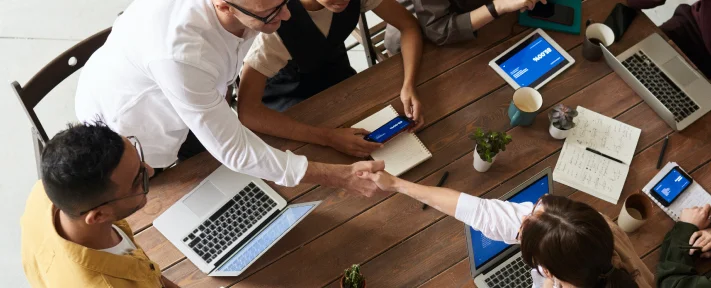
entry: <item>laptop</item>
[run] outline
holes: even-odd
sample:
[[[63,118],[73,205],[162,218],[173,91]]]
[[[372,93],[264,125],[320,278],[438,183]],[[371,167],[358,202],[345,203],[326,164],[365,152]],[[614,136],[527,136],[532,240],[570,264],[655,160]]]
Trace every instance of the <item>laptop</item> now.
[[[711,86],[707,79],[690,66],[680,54],[658,34],[654,33],[615,58],[611,52],[601,45],[606,62],[670,127],[678,131],[683,130],[711,110],[711,97],[709,93]]]
[[[287,205],[286,200],[260,179],[234,172],[224,166],[220,166],[194,189],[154,220],[153,225],[160,232],[198,268],[209,276],[237,276],[241,274],[290,230],[316,208],[322,201]]]
[[[523,261],[520,250],[519,245],[511,245],[503,242],[491,240],[478,231],[473,229],[469,226],[465,225],[471,273],[477,288],[484,288],[508,287],[513,288],[528,288],[532,287],[531,269]],[[552,181],[551,168],[548,167],[498,199],[519,203],[529,202],[536,203],[541,196],[552,192]]]

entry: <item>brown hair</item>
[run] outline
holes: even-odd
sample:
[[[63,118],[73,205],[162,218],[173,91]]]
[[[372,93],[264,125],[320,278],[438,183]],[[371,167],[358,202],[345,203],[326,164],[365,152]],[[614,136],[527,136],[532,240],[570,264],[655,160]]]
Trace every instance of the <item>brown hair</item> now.
[[[614,247],[614,241],[612,232],[607,222],[602,215],[585,203],[577,202],[561,196],[545,195],[539,205],[543,206],[544,212],[534,213],[523,222],[521,230],[521,250],[523,259],[526,264],[534,268],[540,266],[548,270],[555,278],[579,287],[601,288],[606,287],[638,287],[632,276],[626,270],[612,267],[612,259]]]

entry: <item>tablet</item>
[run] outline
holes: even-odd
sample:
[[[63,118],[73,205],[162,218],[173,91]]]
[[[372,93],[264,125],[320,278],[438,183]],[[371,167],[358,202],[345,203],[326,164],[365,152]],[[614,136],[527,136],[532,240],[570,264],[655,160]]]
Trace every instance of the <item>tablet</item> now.
[[[537,29],[526,37],[488,63],[505,81],[515,89],[522,87],[530,87],[538,89],[572,65],[575,61],[572,57],[541,29]]]

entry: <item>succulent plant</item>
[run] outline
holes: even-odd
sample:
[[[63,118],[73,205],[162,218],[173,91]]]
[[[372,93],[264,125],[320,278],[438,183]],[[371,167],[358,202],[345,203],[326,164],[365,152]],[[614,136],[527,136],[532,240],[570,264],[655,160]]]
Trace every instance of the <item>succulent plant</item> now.
[[[363,288],[365,279],[363,275],[360,272],[360,265],[354,263],[351,267],[347,268],[344,272],[344,276],[342,286],[345,288]]]
[[[491,163],[496,155],[501,151],[505,151],[506,147],[512,140],[511,136],[504,132],[491,132],[493,131],[484,132],[481,128],[477,128],[477,130],[471,135],[468,137],[476,142],[476,152],[480,155],[481,159]]]
[[[558,129],[563,130],[568,130],[574,128],[575,124],[572,120],[579,114],[576,110],[562,104],[556,104],[553,108],[549,113],[549,119],[552,125]]]

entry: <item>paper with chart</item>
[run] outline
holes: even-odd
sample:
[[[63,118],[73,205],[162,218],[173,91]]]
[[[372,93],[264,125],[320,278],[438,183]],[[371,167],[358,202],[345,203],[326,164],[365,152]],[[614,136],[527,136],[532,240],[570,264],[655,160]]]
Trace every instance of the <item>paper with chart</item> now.
[[[573,142],[583,146],[591,148],[609,156],[620,160],[629,166],[631,162],[641,133],[640,129],[579,106],[577,109],[579,116],[573,119],[576,125],[572,130],[566,140],[566,143]]]
[[[576,110],[580,113],[574,120],[576,124],[564,144],[553,174],[554,181],[558,182],[617,205],[618,203],[641,132],[641,130],[637,128],[579,106]],[[619,163],[585,149],[590,148],[623,162]]]
[[[372,152],[371,157],[376,160],[383,160],[385,163],[385,170],[393,175],[398,176],[404,173],[428,159],[432,157],[431,153],[422,143],[414,133],[407,132],[403,132],[387,142],[384,147]],[[372,131],[387,123],[389,121],[398,116],[398,112],[390,105],[350,127],[355,128],[360,128]]]
[[[585,147],[577,144],[565,142],[553,174],[553,179],[557,182],[587,193],[612,203],[616,204],[622,191],[629,169],[627,165],[621,164],[585,150]]]

